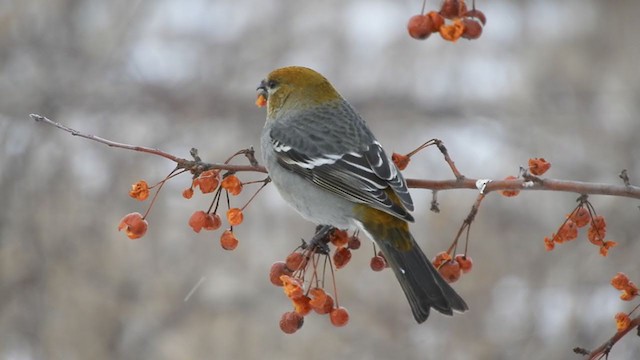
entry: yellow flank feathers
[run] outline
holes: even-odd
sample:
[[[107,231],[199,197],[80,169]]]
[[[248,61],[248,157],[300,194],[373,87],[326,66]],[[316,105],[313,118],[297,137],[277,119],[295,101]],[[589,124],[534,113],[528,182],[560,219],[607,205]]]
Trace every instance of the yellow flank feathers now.
[[[383,211],[372,208],[365,204],[356,204],[354,207],[355,218],[362,222],[365,228],[377,241],[387,241],[394,245],[392,246],[401,251],[410,251],[413,247],[413,241],[408,228],[408,223],[402,219],[396,217]]]
[[[325,77],[313,70],[305,67],[292,66],[274,70],[267,76],[267,82],[273,82],[275,86],[268,98],[268,116],[273,119],[278,111],[285,110],[296,110],[303,109],[322,104],[343,98],[340,95]]]

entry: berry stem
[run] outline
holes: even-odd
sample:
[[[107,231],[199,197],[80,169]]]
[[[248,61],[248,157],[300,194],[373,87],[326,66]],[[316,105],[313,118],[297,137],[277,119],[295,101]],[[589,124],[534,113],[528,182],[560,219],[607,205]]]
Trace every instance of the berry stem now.
[[[159,185],[146,211],[142,217],[144,219],[146,219],[156,200],[160,192],[166,181],[170,179],[175,172],[179,170],[179,168],[177,167],[169,173],[165,179],[161,181],[157,184],[155,185]],[[178,173],[181,173],[185,171],[186,170],[183,170]]]

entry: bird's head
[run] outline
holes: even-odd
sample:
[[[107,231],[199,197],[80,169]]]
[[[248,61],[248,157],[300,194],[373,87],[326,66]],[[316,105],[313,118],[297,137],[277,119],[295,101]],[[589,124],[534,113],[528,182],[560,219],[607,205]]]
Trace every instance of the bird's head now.
[[[292,66],[277,69],[268,74],[266,79],[262,80],[257,89],[258,93],[258,101],[262,96],[266,101],[268,119],[275,119],[284,112],[300,110],[303,110],[329,102],[341,99],[340,95],[324,76],[313,70],[305,67]]]

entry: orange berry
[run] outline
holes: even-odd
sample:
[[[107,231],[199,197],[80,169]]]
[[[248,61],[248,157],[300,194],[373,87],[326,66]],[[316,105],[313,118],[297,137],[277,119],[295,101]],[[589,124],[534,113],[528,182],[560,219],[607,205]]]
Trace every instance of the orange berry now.
[[[232,195],[239,195],[242,190],[242,184],[238,177],[232,174],[227,176],[222,180],[221,186],[226,190]]]
[[[135,212],[128,214],[122,218],[119,224],[118,229],[120,231],[124,230],[127,236],[131,239],[137,239],[142,237],[146,233],[148,226],[148,222],[144,219],[140,213]]]
[[[546,251],[551,251],[554,249],[555,245],[553,238],[555,237],[555,233],[551,238],[547,237],[544,238],[544,242]]]
[[[378,272],[384,270],[387,264],[384,258],[380,256],[376,256],[372,257],[370,262],[370,266],[372,270]]]
[[[448,261],[452,259],[448,252],[443,251],[436,254],[436,255],[432,261],[434,267],[438,268],[443,264]]]
[[[222,234],[220,239],[220,243],[223,249],[226,250],[234,250],[237,246],[239,242],[232,231],[230,230],[225,230]]]
[[[587,236],[590,242],[598,246],[602,246],[604,243],[604,238],[606,235],[606,224],[605,220],[603,216],[597,216],[592,218],[588,232]]]
[[[410,161],[410,157],[406,155],[399,154],[394,152],[392,155],[392,160],[393,162],[399,170],[405,170],[408,165]]]
[[[334,229],[330,234],[329,238],[332,244],[337,247],[341,247],[346,246],[349,240],[349,237],[347,231],[338,229]]]
[[[601,253],[599,254],[606,257],[608,254],[608,250],[616,246],[617,246],[617,242],[613,241],[605,241],[600,248],[599,252]]]
[[[623,272],[618,272],[611,280],[611,284],[615,289],[623,291],[628,285],[630,281],[629,280],[626,274],[622,273]]]
[[[334,303],[333,299],[330,294],[328,294],[321,288],[314,288],[310,290],[309,295],[312,297],[309,303],[312,308],[316,313],[321,314],[326,314],[330,313],[330,312],[333,307]]]
[[[353,235],[349,238],[348,245],[347,243],[348,248],[352,250],[356,250],[360,248],[361,246],[361,242],[359,238],[355,235]]]
[[[292,334],[302,327],[304,320],[303,316],[293,311],[290,312],[286,312],[283,314],[279,323],[280,328],[284,333],[288,334]]]
[[[287,275],[282,275],[280,278],[283,284],[283,290],[290,299],[294,300],[302,296],[304,296],[303,285],[301,281],[297,278]]]
[[[211,214],[207,214],[207,216],[205,220],[205,223],[203,228],[206,230],[216,230],[221,227],[222,221],[221,223],[221,219],[219,215],[215,213]]]
[[[230,225],[233,226],[241,224],[243,221],[243,213],[241,209],[239,208],[232,208],[227,211],[227,219]]]
[[[330,320],[333,325],[337,327],[341,327],[346,325],[348,323],[349,319],[349,314],[347,310],[343,307],[338,307],[333,309],[332,309],[330,313]]]
[[[306,266],[307,262],[305,257],[302,253],[298,252],[294,252],[290,254],[286,258],[285,262],[288,269],[292,271],[296,271],[300,269],[304,269]]]
[[[577,226],[572,220],[568,219],[560,228],[558,231],[558,236],[562,238],[564,241],[568,241],[576,239],[578,236],[578,228]]]
[[[182,196],[187,199],[191,199],[194,193],[194,191],[192,187],[189,187],[182,192]]]
[[[482,11],[476,9],[472,9],[472,10],[467,11],[463,14],[465,17],[478,19],[482,24],[483,26],[486,25],[486,17]]]
[[[312,308],[310,304],[310,300],[311,300],[308,296],[304,295],[292,300],[292,301],[294,305],[294,311],[299,314],[303,316],[305,316],[311,312]]]
[[[193,182],[193,187],[199,187],[202,193],[205,194],[210,193],[216,190],[218,186],[219,182],[219,170],[208,170],[201,173]]]
[[[276,286],[283,286],[283,283],[280,277],[284,275],[290,276],[292,272],[288,269],[285,262],[280,262],[273,263],[270,269],[269,278],[271,283]]]
[[[143,201],[147,199],[149,195],[149,189],[148,185],[145,180],[141,180],[133,184],[132,183],[131,189],[129,192],[129,196],[136,199],[140,201]]]
[[[423,40],[429,37],[429,35],[434,31],[433,23],[429,17],[424,15],[413,15],[409,20],[407,27],[408,32],[411,37],[415,39]]]
[[[473,40],[479,38],[483,32],[483,28],[479,21],[474,20],[469,18],[462,19],[464,26],[464,31],[461,36],[466,39]]]
[[[551,167],[551,163],[547,162],[544,158],[531,158],[528,160],[529,172],[533,175],[538,176],[542,175]]]
[[[502,190],[501,193],[503,196],[508,197],[512,197],[517,196],[520,192],[520,190]],[[503,179],[508,181],[511,180],[517,180],[517,177],[513,176],[508,176]]]
[[[352,255],[350,250],[346,247],[339,247],[335,252],[333,256],[333,260],[335,265],[337,269],[343,268],[350,260]]]
[[[460,268],[463,273],[467,273],[471,271],[473,264],[471,257],[461,254],[459,254],[455,256],[455,261],[459,264]]]
[[[623,301],[628,301],[632,300],[638,295],[639,291],[637,287],[633,282],[629,281],[627,285],[624,288],[620,297]]]
[[[326,300],[323,306],[319,308],[313,308],[313,310],[317,313],[322,315],[330,313],[334,306],[334,300],[330,294],[326,294]]]
[[[440,274],[447,282],[452,283],[456,281],[460,278],[461,274],[461,269],[459,263],[451,260],[450,260],[442,264],[438,269],[438,271]]]
[[[440,27],[444,25],[444,19],[442,15],[437,12],[433,11],[431,11],[425,15],[431,19],[431,20],[433,24],[433,32],[435,32],[439,31]]]
[[[628,314],[621,312],[620,312],[615,315],[616,325],[618,332],[624,331],[625,330],[629,327],[631,323],[631,319],[629,318]]]
[[[205,227],[207,220],[208,214],[201,210],[199,211],[195,211],[190,218],[188,223],[190,227],[192,227],[193,231],[197,233],[198,233]]]
[[[267,103],[267,99],[266,98],[263,94],[259,94],[255,102],[256,106],[260,107],[264,107]]]
[[[465,27],[464,23],[459,19],[455,19],[452,24],[448,25],[444,25],[440,27],[439,32],[442,38],[445,40],[453,42],[457,41],[462,35],[464,33]]]
[[[588,210],[584,207],[581,206],[571,214],[568,217],[575,223],[578,228],[583,227],[587,225],[590,221],[591,217]]]

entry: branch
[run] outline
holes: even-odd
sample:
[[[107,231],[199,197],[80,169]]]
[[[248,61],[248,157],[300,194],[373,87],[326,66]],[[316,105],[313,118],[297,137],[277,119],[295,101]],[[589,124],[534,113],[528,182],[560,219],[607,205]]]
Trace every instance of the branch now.
[[[458,172],[445,149],[443,153],[447,162],[452,168],[456,179],[446,180],[406,179],[409,188],[429,189],[438,191],[443,190],[466,189],[481,190],[485,194],[492,191],[507,190],[539,190],[569,192],[581,194],[593,194],[626,197],[640,199],[640,187],[626,184],[628,180],[622,185],[606,184],[554,179],[544,179],[529,175],[523,177],[525,179],[509,180],[490,180],[483,189],[479,189],[477,185],[479,179],[467,178],[463,176]],[[30,114],[31,118],[38,122],[53,126],[71,134],[112,147],[152,154],[166,158],[177,163],[177,168],[189,170],[194,174],[198,174],[205,170],[214,169],[226,170],[234,172],[254,172],[267,173],[266,168],[259,165],[249,157],[251,165],[245,165],[209,163],[204,163],[196,156],[191,160],[181,158],[157,149],[116,142],[93,135],[87,134],[76,130],[37,114]],[[242,150],[235,154],[246,154],[249,150]],[[436,144],[441,151],[444,147],[440,144]]]
[[[624,330],[618,332],[614,335],[607,341],[597,348],[590,352],[584,349],[580,348],[576,348],[573,350],[574,352],[585,356],[586,359],[591,360],[598,358],[606,357],[609,353],[615,343],[616,343],[629,332],[635,328],[638,328],[640,325],[640,316],[633,319],[628,327]]]
[[[251,171],[256,172],[267,173],[266,169],[262,166],[256,164],[250,165],[214,164],[203,163],[194,155],[195,160],[189,160],[178,157],[160,150],[147,147],[132,145],[113,141],[97,136],[84,133],[76,130],[37,114],[30,114],[31,118],[38,122],[53,126],[69,133],[74,136],[78,136],[90,140],[112,147],[152,154],[166,158],[177,163],[177,169],[186,169],[195,174],[206,170],[213,169],[227,170],[237,172]],[[233,155],[246,153],[246,150],[242,150]]]
[[[631,185],[618,185],[598,183],[593,183],[569,180],[540,178],[536,182],[524,179],[510,180],[491,180],[485,187],[484,193],[502,190],[543,190],[550,191],[571,192],[581,194],[608,195],[640,199],[640,187]],[[478,190],[477,183],[479,179],[467,178],[460,180],[453,179],[445,180],[407,179],[408,187],[435,190],[471,189]]]

